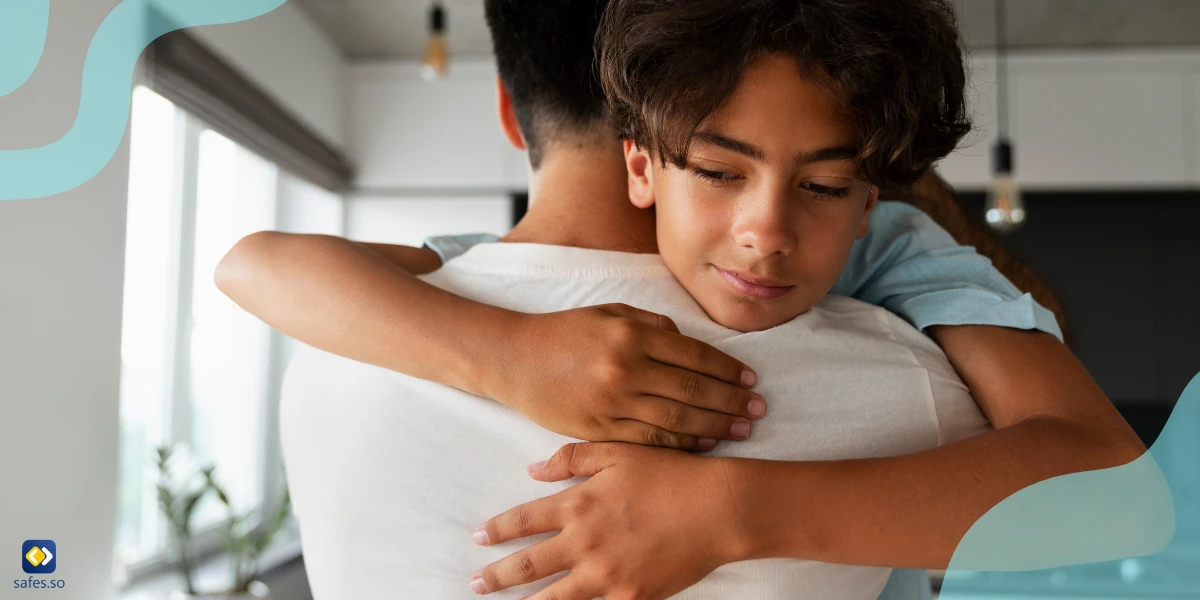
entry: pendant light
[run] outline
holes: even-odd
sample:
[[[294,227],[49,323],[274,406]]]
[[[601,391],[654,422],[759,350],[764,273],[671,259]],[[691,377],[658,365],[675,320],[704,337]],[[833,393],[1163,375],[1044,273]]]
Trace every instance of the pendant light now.
[[[993,179],[987,192],[985,210],[985,219],[989,226],[1002,233],[1010,232],[1020,227],[1026,219],[1026,212],[1019,186],[1014,176],[1013,149],[1008,136],[1008,114],[1006,14],[1005,0],[994,0],[997,57],[998,123],[998,141],[992,149]]]
[[[429,19],[430,37],[426,45],[420,71],[422,77],[426,80],[434,80],[445,76],[449,70],[449,48],[445,37],[446,25],[446,14],[441,2],[435,1],[431,6],[429,13]]]

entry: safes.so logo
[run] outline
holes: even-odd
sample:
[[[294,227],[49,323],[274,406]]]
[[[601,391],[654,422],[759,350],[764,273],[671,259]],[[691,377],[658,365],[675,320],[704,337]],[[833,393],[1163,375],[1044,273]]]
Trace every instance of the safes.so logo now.
[[[25,573],[36,574],[46,574],[55,572],[57,564],[57,552],[55,542],[48,540],[26,540],[22,546],[22,566]]]

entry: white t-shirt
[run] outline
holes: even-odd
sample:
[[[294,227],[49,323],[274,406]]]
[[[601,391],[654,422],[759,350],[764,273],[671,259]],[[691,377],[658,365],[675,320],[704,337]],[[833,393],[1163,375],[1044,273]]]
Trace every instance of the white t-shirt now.
[[[467,585],[471,572],[551,534],[485,547],[474,545],[471,534],[485,519],[583,480],[542,484],[525,475],[526,464],[549,458],[560,446],[576,440],[544,430],[515,411],[491,400],[305,347],[293,358],[284,383],[281,421],[284,456],[314,598],[321,600],[345,598],[476,598]],[[708,455],[787,460],[815,460],[900,455],[928,449],[985,431],[989,426],[943,353],[934,342],[883,308],[832,295],[795,320],[767,331],[742,333],[714,324],[655,256],[529,244],[479,244],[424,280],[471,299],[534,314],[618,301],[670,316],[685,334],[707,342],[754,367],[769,408],[746,442],[722,442]],[[771,559],[729,563],[675,597],[682,599],[875,599],[886,583],[891,569],[837,565],[794,559]],[[521,599],[566,573],[488,596]]]

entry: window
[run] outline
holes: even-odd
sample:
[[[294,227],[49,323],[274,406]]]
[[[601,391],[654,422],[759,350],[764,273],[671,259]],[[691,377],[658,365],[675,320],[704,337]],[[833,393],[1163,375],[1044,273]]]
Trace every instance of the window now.
[[[210,130],[200,134],[190,311],[190,322],[185,325],[189,343],[187,351],[187,395],[190,427],[187,438],[193,453],[217,465],[218,472],[238,513],[253,509],[261,503],[263,418],[270,366],[270,330],[265,324],[243,311],[213,286],[213,274],[220,259],[244,235],[274,227],[277,173],[274,165],[241,148],[229,140]],[[195,527],[210,525],[223,518],[221,508],[211,496],[198,508]]]
[[[182,442],[201,463],[211,462],[239,512],[250,511],[276,502],[283,492],[276,423],[278,391],[291,343],[227,299],[212,283],[217,262],[241,237],[264,228],[342,234],[342,198],[296,178],[214,130],[149,89],[138,86],[133,95],[122,342],[120,474],[116,545],[127,575],[162,560],[167,535],[156,505],[154,447]],[[198,507],[193,526],[199,531],[214,529],[226,515],[212,499]]]

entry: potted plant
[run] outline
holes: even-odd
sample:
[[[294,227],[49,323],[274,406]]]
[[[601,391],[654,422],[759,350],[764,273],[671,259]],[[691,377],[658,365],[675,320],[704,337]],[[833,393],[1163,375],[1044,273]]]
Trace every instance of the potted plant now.
[[[171,600],[242,600],[267,599],[269,593],[266,585],[257,579],[260,555],[283,527],[290,513],[290,501],[286,492],[279,507],[256,528],[253,522],[253,512],[239,515],[234,510],[227,493],[214,477],[215,465],[198,466],[180,448],[165,446],[156,449],[159,478],[157,486],[158,506],[167,520],[177,567],[183,576],[185,588],[172,593]],[[210,495],[214,496],[225,508],[229,518],[220,527],[221,538],[233,570],[231,586],[223,591],[198,593],[195,584],[196,557],[194,553],[192,523],[195,511],[201,500]]]

